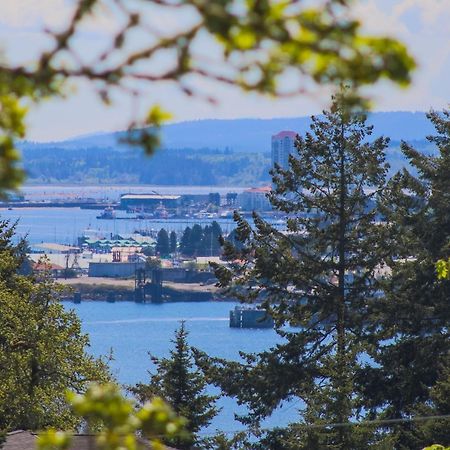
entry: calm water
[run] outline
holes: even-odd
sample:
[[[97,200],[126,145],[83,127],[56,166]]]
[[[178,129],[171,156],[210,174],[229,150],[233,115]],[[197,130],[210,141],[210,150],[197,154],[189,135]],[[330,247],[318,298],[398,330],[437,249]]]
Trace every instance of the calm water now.
[[[189,332],[189,343],[213,356],[239,361],[239,351],[250,352],[258,352],[269,348],[282,339],[271,329],[255,330],[229,328],[228,318],[230,309],[234,307],[235,303],[177,303],[157,305],[126,302],[110,304],[103,302],[85,302],[78,304],[65,302],[66,308],[75,310],[81,319],[84,331],[89,333],[91,341],[91,353],[97,356],[106,355],[112,351],[114,359],[111,363],[111,368],[118,381],[124,384],[132,384],[149,379],[147,371],[151,368],[148,352],[156,356],[167,356],[172,345],[170,341],[181,320],[186,320],[186,327]],[[206,432],[217,428],[226,431],[233,431],[241,428],[239,423],[234,420],[234,412],[243,412],[232,399],[222,398],[219,403],[223,410]],[[285,424],[294,418],[296,413],[295,404],[287,404],[275,414],[273,418],[264,424],[268,427]]]
[[[211,223],[214,219],[158,220],[140,220],[126,219],[104,220],[95,218],[102,212],[97,210],[88,210],[77,208],[19,208],[11,210],[0,208],[0,219],[7,219],[13,222],[18,221],[16,229],[18,236],[27,238],[30,243],[53,242],[71,245],[77,243],[77,238],[83,234],[85,230],[96,231],[106,237],[118,233],[131,233],[137,230],[159,230],[164,227],[167,231],[175,231],[180,233],[188,226],[198,223],[203,226]],[[220,224],[223,231],[227,233],[235,228],[235,223],[230,219],[216,219]],[[120,215],[126,216],[125,212],[120,212]]]
[[[158,231],[162,228],[180,233],[188,226],[198,223],[203,226],[211,223],[215,219],[137,220],[132,218],[123,211],[118,211],[116,216],[128,219],[102,220],[96,217],[102,212],[98,210],[86,210],[78,208],[19,208],[11,210],[0,208],[0,219],[7,219],[19,222],[16,228],[17,234],[21,237],[26,237],[31,244],[46,242],[53,242],[72,245],[77,243],[77,239],[87,229],[98,232],[106,237],[118,233],[132,233],[136,230]],[[68,186],[26,186],[21,189],[27,200],[39,201],[44,200],[60,200],[78,198],[93,198],[111,201],[117,201],[122,193],[131,192],[138,193],[156,191],[162,194],[206,194],[210,192],[218,192],[224,195],[228,192],[240,192],[245,188],[207,186],[82,186],[66,185]],[[236,227],[232,219],[216,219],[220,224],[226,234]]]

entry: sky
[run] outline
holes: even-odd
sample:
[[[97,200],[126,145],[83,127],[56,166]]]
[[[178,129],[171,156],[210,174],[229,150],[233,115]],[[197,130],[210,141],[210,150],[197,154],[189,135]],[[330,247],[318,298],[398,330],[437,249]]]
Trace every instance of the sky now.
[[[27,121],[28,128],[27,139],[41,141],[53,141],[97,132],[124,129],[130,121],[141,114],[144,107],[155,102],[160,103],[172,112],[175,122],[208,118],[260,118],[304,116],[317,113],[326,107],[329,100],[329,90],[316,87],[311,94],[280,100],[273,100],[254,94],[245,94],[237,89],[214,84],[200,86],[217,98],[218,102],[215,106],[201,99],[193,99],[184,95],[174,85],[160,85],[144,89],[139,99],[132,99],[129,95],[116,94],[111,107],[103,106],[93,88],[86,83],[71,85],[66,99],[50,99],[38,105],[31,106]],[[352,13],[364,23],[364,30],[372,34],[387,35],[403,40],[418,63],[411,86],[407,89],[398,88],[387,82],[383,82],[370,90],[376,111],[425,111],[431,108],[439,109],[450,105],[450,0],[355,0]],[[41,51],[49,48],[51,42],[44,32],[44,28],[58,29],[69,19],[74,4],[74,0],[0,0],[0,53],[2,59],[12,64],[32,62]],[[89,60],[90,55],[100,50],[107,36],[121,23],[110,10],[99,10],[95,18],[85,25],[77,43],[81,55]],[[189,22],[190,17],[178,18],[148,10],[149,23],[163,30],[183,25],[182,20]],[[139,35],[131,39],[129,46],[139,47]],[[199,47],[206,54],[211,50],[206,42]]]

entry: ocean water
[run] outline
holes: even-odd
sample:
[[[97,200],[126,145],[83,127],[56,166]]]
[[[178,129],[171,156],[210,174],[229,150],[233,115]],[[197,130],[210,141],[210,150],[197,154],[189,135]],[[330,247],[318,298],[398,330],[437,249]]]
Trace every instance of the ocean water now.
[[[169,232],[174,231],[181,234],[186,227],[196,224],[203,226],[210,224],[215,220],[219,223],[224,233],[229,233],[237,226],[232,219],[196,219],[192,218],[178,219],[152,219],[148,220],[132,219],[132,214],[127,214],[123,211],[118,211],[117,216],[125,219],[102,220],[96,218],[102,211],[76,208],[40,208],[16,208],[11,210],[4,208],[0,208],[0,220],[8,220],[12,223],[17,222],[16,233],[18,237],[26,237],[30,244],[36,244],[44,242],[51,242],[72,245],[77,243],[77,238],[87,230],[94,232],[107,238],[114,234],[127,233],[132,233],[137,230],[152,231],[158,231],[163,227]],[[283,223],[275,221],[275,226],[283,228]]]
[[[47,242],[53,242],[71,245],[76,244],[78,237],[88,230],[108,237],[112,234],[121,233],[132,233],[136,230],[158,231],[162,228],[180,233],[188,226],[198,223],[204,226],[211,223],[214,219],[189,219],[143,220],[131,219],[132,215],[128,215],[123,211],[118,212],[118,217],[126,217],[126,219],[103,220],[96,218],[102,211],[76,208],[18,208],[11,210],[0,208],[0,219],[6,219],[17,223],[16,230],[18,236],[26,238],[32,244]],[[220,224],[223,231],[227,233],[236,227],[232,219],[216,219]]]
[[[239,351],[251,353],[268,349],[281,340],[273,329],[237,329],[229,327],[229,311],[234,308],[235,302],[201,302],[197,303],[187,302],[160,304],[139,304],[131,302],[121,302],[113,303],[84,301],[80,304],[65,302],[65,308],[75,310],[82,322],[83,330],[89,334],[91,342],[90,352],[96,356],[112,354],[111,368],[114,375],[121,384],[129,385],[148,380],[148,370],[152,368],[148,353],[160,357],[169,355],[175,330],[179,327],[181,321],[184,320],[189,334],[188,340],[189,344],[202,350],[210,355],[233,360],[240,360]],[[234,420],[234,413],[242,413],[246,410],[238,405],[233,399],[225,397],[219,400],[218,405],[223,408],[221,412],[204,432],[211,433],[216,429],[231,432],[242,429],[241,424]],[[295,419],[297,404],[287,402],[268,420],[264,423],[265,428],[283,425]],[[214,388],[209,388],[210,393],[218,393]]]

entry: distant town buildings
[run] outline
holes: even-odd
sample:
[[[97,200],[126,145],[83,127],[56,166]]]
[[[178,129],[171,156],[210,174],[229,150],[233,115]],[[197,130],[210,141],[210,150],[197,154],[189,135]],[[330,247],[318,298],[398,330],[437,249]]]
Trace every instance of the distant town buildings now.
[[[161,205],[167,208],[175,208],[180,205],[181,197],[180,195],[162,195],[157,193],[143,194],[136,194],[131,193],[127,194],[121,195],[120,202],[120,207],[123,209],[137,209],[149,211],[153,211]]]
[[[288,168],[289,155],[295,152],[295,141],[297,134],[296,132],[286,130],[278,133],[272,136],[271,147],[271,157],[272,167],[276,164],[285,169]],[[270,185],[267,186],[250,188],[242,192],[237,199],[237,205],[244,211],[257,211],[262,212],[267,211],[271,211],[272,207],[267,197],[267,195],[272,189]]]
[[[245,211],[270,211],[272,208],[270,203],[266,195],[271,191],[271,186],[264,186],[262,187],[256,187],[248,189],[239,194],[238,199],[238,204],[241,209]]]
[[[297,133],[293,131],[282,131],[272,137],[271,154],[272,163],[272,167],[276,164],[287,170],[288,164],[289,155],[293,153],[295,149],[295,140]]]

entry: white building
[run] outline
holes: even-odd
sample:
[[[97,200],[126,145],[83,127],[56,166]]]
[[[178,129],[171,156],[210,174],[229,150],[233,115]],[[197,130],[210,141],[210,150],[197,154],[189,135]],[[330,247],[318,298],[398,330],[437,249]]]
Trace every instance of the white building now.
[[[246,190],[239,194],[237,200],[238,204],[242,210],[247,211],[270,211],[272,208],[270,203],[266,195],[271,191],[271,186],[263,186],[265,187],[251,188]]]
[[[295,140],[297,133],[290,131],[282,131],[272,137],[271,155],[272,159],[272,168],[276,163],[284,169],[288,169],[288,159],[290,154],[294,153],[295,149]]]

